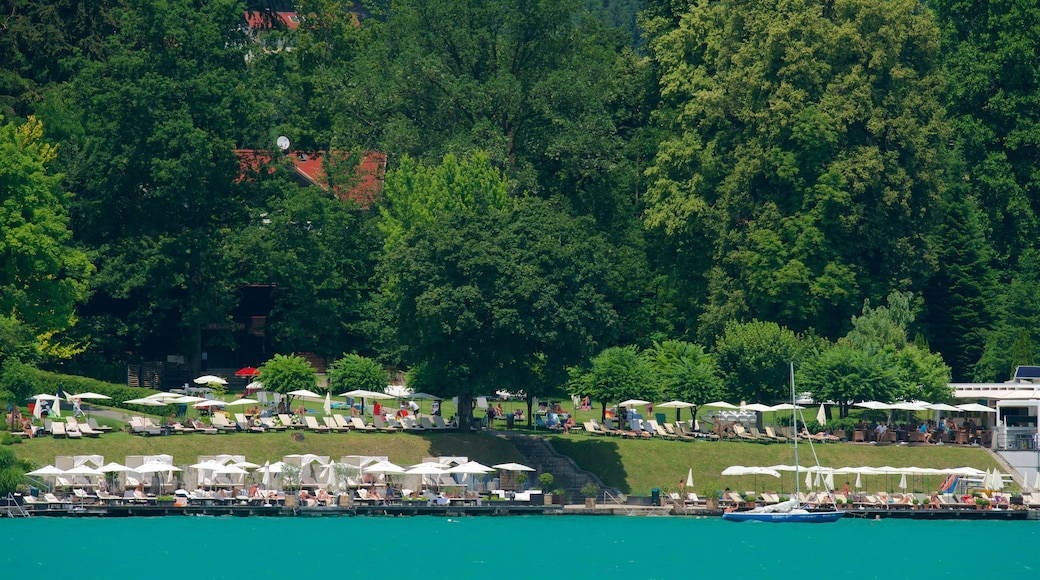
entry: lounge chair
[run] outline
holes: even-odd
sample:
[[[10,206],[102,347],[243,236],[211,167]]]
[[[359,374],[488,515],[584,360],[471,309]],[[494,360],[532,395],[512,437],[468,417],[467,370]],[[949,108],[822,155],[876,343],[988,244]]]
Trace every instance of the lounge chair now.
[[[305,429],[309,431],[321,433],[329,433],[332,431],[326,426],[318,423],[315,417],[308,415],[304,416],[304,421]]]
[[[277,422],[271,417],[260,417],[259,420],[262,425],[268,430],[277,431],[283,431],[289,428],[288,427]]]
[[[448,425],[442,417],[438,415],[434,415],[431,419],[435,428],[444,430],[453,428]]]
[[[354,428],[350,420],[340,414],[333,414],[332,418],[335,424],[342,429],[351,430]]]
[[[337,423],[333,417],[329,416],[323,416],[322,421],[325,426],[329,428],[330,432],[347,432],[351,428],[342,426]]]
[[[112,431],[112,427],[108,425],[99,425],[93,417],[89,417],[87,420],[87,424],[95,431],[104,432]]]
[[[294,421],[292,416],[286,413],[279,413],[278,416],[279,420],[286,428],[293,429],[298,429],[303,428],[303,425]]]
[[[51,433],[54,438],[67,438],[68,436],[65,428],[65,424],[57,421],[53,421],[51,425]]]
[[[373,417],[373,425],[377,430],[388,433],[394,433],[398,431],[398,429],[389,425],[384,421],[382,417],[377,415]]]
[[[584,421],[583,426],[586,433],[597,436],[606,436],[607,434],[603,431],[600,430],[596,424],[590,421]]]
[[[674,424],[666,422],[662,426],[667,433],[673,436],[678,440],[686,442],[692,442],[696,441],[696,437],[691,436],[685,434],[678,429]]]
[[[359,417],[351,417],[351,424],[352,428],[356,431],[367,432],[373,432],[377,430],[375,427],[367,424]]]
[[[739,424],[735,424],[733,427],[734,432],[738,439],[745,441],[758,441],[758,439],[745,430],[743,426]]]
[[[401,422],[405,430],[414,431],[422,431],[426,429],[417,422],[415,418],[410,416],[406,416],[401,418]]]
[[[265,432],[266,428],[262,426],[253,423],[242,413],[236,413],[235,416],[236,423],[240,429],[244,431],[247,430],[253,433],[261,433]]]
[[[162,430],[158,427],[150,423],[145,421],[143,417],[137,416],[132,416],[130,419],[129,424],[132,434],[137,434],[145,436],[158,435],[162,435]]]
[[[647,423],[653,430],[654,435],[663,438],[673,440],[678,440],[678,436],[674,434],[670,433],[661,425],[655,420],[648,420]]]
[[[222,432],[232,432],[237,431],[236,425],[230,423],[222,413],[214,413],[210,418],[212,426]]]
[[[170,425],[171,429],[174,434],[191,434],[196,432],[196,429],[193,427],[189,427],[184,425],[179,422],[175,422]]]
[[[789,440],[785,435],[777,434],[771,426],[765,426],[764,428],[767,436],[769,436],[775,440],[779,442],[786,442]]]
[[[429,417],[425,416],[419,418],[419,424],[423,429],[428,430],[433,430],[438,429],[432,422]]]
[[[78,427],[81,434],[84,436],[92,438],[100,438],[101,432],[95,430],[87,423],[79,423]]]

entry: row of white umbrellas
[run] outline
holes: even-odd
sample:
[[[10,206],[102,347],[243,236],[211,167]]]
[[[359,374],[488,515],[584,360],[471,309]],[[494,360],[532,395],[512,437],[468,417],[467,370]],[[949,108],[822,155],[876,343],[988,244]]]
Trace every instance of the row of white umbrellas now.
[[[875,410],[890,410],[923,411],[933,410],[951,412],[975,412],[996,413],[997,410],[978,403],[970,403],[958,405],[951,405],[944,403],[930,403],[923,401],[909,401],[903,402],[885,403],[877,401],[866,401],[855,403],[854,406]]]

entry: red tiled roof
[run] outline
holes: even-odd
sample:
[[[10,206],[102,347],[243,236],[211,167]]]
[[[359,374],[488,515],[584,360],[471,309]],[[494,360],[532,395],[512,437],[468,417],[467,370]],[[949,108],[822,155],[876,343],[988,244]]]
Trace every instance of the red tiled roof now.
[[[248,26],[254,30],[271,30],[277,25],[283,25],[292,30],[296,29],[299,25],[299,19],[296,12],[260,11],[245,11],[244,17]]]
[[[364,207],[369,207],[379,197],[386,168],[386,154],[378,152],[369,152],[364,154],[357,168],[357,181],[347,189],[344,185],[336,185],[334,189],[337,197],[354,201]],[[292,162],[296,175],[307,184],[319,186],[327,190],[329,186],[323,165],[325,152],[308,152],[298,151],[285,154]],[[242,174],[239,180],[248,179],[249,174],[258,173],[266,166],[268,173],[273,173],[277,167],[271,163],[272,155],[271,151],[253,150],[235,150],[241,162]],[[345,152],[332,152],[342,160],[346,160],[349,154]]]

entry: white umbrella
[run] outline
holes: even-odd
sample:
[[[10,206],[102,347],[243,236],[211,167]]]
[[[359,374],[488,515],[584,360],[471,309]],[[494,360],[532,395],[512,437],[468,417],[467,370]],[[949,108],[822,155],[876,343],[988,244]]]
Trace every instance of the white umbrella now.
[[[978,412],[997,413],[997,410],[978,403],[969,403],[955,406],[960,410],[967,412]]]
[[[123,401],[126,404],[132,404],[146,406],[163,406],[167,404],[155,399],[141,398]]]
[[[262,390],[264,387],[262,382],[258,381],[253,381],[246,385],[245,389],[248,391],[253,390]]]
[[[322,396],[312,391],[305,389],[298,389],[286,394],[290,396],[316,400],[321,400]]]
[[[38,394],[29,398],[37,401],[42,400],[56,400],[60,398],[55,395],[45,394]]]
[[[152,462],[147,462],[139,466],[131,468],[133,472],[142,473],[168,473],[176,471],[181,471],[183,470],[171,464],[168,464],[156,461],[150,461]]]
[[[824,482],[824,486],[827,491],[832,491],[835,489],[834,486],[833,472],[828,472],[823,475]]]
[[[169,400],[168,403],[181,404],[189,404],[201,402],[208,400],[203,397],[193,396],[184,395],[177,398]]]
[[[436,464],[428,462],[415,465],[408,468],[404,473],[411,475],[438,475],[446,472],[447,466],[440,464]]]
[[[855,403],[854,406],[875,410],[887,410],[893,408],[889,404],[876,401],[867,401],[863,402]]]
[[[111,399],[111,397],[104,395],[96,393],[90,392],[85,392],[80,394],[70,395],[66,395],[69,401],[76,398],[83,400],[92,399]]]
[[[637,399],[629,399],[619,403],[619,406],[626,407],[644,406],[650,404],[650,402],[645,400]]]
[[[326,392],[325,399],[323,407],[324,412],[326,416],[332,416],[331,399],[331,392]]]
[[[392,395],[368,390],[358,389],[339,394],[336,396],[345,397],[367,399],[390,399],[394,398]]]
[[[817,423],[823,426],[826,424],[826,415],[825,408],[823,403],[821,403],[819,409],[817,413],[816,418]]]
[[[56,397],[53,401],[53,403],[50,414],[53,417],[61,418],[60,398]]]
[[[227,403],[223,401],[215,400],[205,400],[196,404],[192,407],[198,408],[219,407],[223,407],[227,405]]]
[[[813,489],[813,483],[812,474],[811,470],[806,472],[805,484],[806,488],[810,490]]]
[[[72,475],[76,475],[95,476],[102,475],[103,472],[97,469],[95,469],[85,464],[83,464],[65,471],[65,474]]]
[[[901,474],[900,482],[899,483],[899,487],[905,491],[907,487],[906,473],[905,472]]]
[[[475,461],[470,461],[451,468],[446,471],[447,473],[458,474],[484,474],[494,470],[492,468]]]
[[[752,404],[747,404],[743,407],[746,410],[758,412],[769,412],[774,410],[771,406],[758,403],[750,403]]]
[[[26,475],[35,476],[54,476],[61,475],[65,474],[65,471],[52,465],[48,465],[41,468],[26,473]]]
[[[928,409],[933,410],[945,411],[950,412],[958,412],[963,410],[955,406],[944,403],[936,403],[928,405]]]
[[[495,469],[513,471],[536,471],[536,469],[530,467],[519,463],[512,462],[510,463],[504,463],[491,466]]]
[[[405,469],[402,467],[387,461],[379,461],[363,468],[364,473],[381,474],[405,473]]]
[[[161,392],[149,395],[144,399],[155,400],[163,403],[167,403],[180,398],[184,395],[170,392]]]
[[[195,384],[210,384],[215,383],[224,385],[228,384],[226,380],[220,377],[212,375],[205,375],[194,379]]]
[[[857,471],[856,475],[855,486],[856,489],[862,489],[861,477],[861,473]]]
[[[261,469],[262,475],[261,482],[265,490],[270,489],[271,485],[271,477],[270,462],[266,460],[264,465]]]
[[[701,406],[708,407],[714,407],[726,409],[735,410],[739,409],[739,407],[735,405],[722,401],[715,401],[717,402],[706,403]]]
[[[122,472],[131,471],[131,468],[116,462],[111,462],[106,464],[99,469],[102,472],[107,473]]]
[[[996,469],[994,469],[991,478],[991,483],[989,489],[993,491],[999,491],[1004,489],[1003,475]]]
[[[1035,480],[1033,485],[1033,489],[1037,491],[1040,491],[1040,470],[1038,470],[1036,474]]]
[[[692,467],[690,467],[688,471],[687,479],[685,484],[688,489],[693,487],[694,484],[693,479],[692,471]]]
[[[803,406],[795,405],[791,403],[783,403],[772,406],[770,409],[772,411],[783,411],[798,410],[802,410],[805,408]]]
[[[225,404],[228,406],[253,405],[259,404],[259,401],[252,399],[243,397],[232,401]]]

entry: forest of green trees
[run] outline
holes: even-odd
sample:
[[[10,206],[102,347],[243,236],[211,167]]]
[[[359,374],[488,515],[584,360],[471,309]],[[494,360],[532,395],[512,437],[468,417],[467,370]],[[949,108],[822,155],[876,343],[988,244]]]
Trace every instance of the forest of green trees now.
[[[0,16],[0,359],[101,378],[123,377],[126,364],[157,342],[197,368],[206,349],[234,348],[234,315],[244,286],[273,287],[265,331],[275,353],[311,352],[332,361],[352,352],[401,370],[422,390],[467,396],[507,389],[538,395],[583,392],[602,398],[647,392],[696,401],[715,396],[767,401],[783,396],[787,361],[797,361],[802,387],[837,401],[948,396],[948,381],[1006,381],[1016,365],[1034,363],[1040,320],[1040,153],[1040,6],[1021,0],[550,0],[386,0],[358,5],[348,0],[10,0]],[[326,162],[327,187],[301,187],[289,171],[244,171],[236,149],[276,151],[275,139],[285,135],[295,150],[351,152],[343,162]],[[389,160],[377,201],[360,205],[336,195],[357,182],[357,158],[378,151]],[[292,24],[273,16],[251,29],[243,15],[294,9]]]

